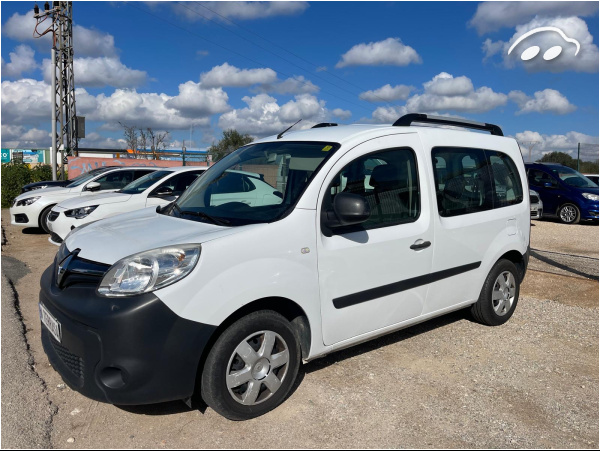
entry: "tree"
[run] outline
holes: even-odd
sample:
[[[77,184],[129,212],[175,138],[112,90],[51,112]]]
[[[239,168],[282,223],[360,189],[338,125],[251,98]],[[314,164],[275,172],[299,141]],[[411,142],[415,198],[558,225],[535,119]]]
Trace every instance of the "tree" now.
[[[127,149],[131,149],[135,153],[138,147],[138,141],[137,127],[133,126],[129,126],[126,124],[119,122],[119,124],[123,127],[124,131],[124,135],[127,145]]]
[[[147,135],[151,145],[151,149],[153,154],[153,159],[160,159],[157,153],[158,150],[165,150],[166,148],[167,140],[169,133],[168,131],[162,132],[154,132],[149,126],[146,131],[147,131]]]
[[[127,149],[132,149],[136,158],[160,159],[157,151],[166,149],[167,145],[167,139],[169,135],[169,131],[161,132],[155,132],[152,128],[148,127],[144,129],[118,122],[123,127],[124,135],[127,145]],[[139,151],[148,152],[148,147],[149,145],[153,155],[139,155]]]
[[[541,162],[545,162],[558,163],[571,168],[576,169],[577,165],[577,160],[573,158],[568,154],[563,152],[554,151],[546,154],[538,161]]]
[[[215,162],[223,158],[235,150],[247,144],[251,143],[254,139],[248,134],[242,135],[234,129],[227,130],[224,130],[222,139],[216,144],[211,145],[208,149],[208,152],[211,156],[213,161]]]

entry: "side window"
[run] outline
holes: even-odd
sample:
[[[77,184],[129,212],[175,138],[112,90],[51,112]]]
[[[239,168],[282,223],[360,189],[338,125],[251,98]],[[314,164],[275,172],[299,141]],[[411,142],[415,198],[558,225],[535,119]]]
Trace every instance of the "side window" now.
[[[493,209],[493,194],[487,160],[484,151],[479,149],[457,148],[434,148],[432,152],[438,209],[440,216],[447,217]]]
[[[250,182],[248,177],[242,174],[234,172],[225,172],[222,177],[215,182],[212,190],[212,194],[228,194],[249,192],[255,189],[255,185]]]
[[[97,181],[100,185],[99,191],[106,190],[121,189],[133,181],[133,173],[136,171],[127,171],[115,171],[105,175],[95,180],[96,183]]]
[[[523,198],[523,191],[521,181],[516,167],[513,161],[506,155],[499,152],[495,152],[485,151],[489,156],[493,178],[494,192],[494,208],[498,208],[515,204],[522,202]]]
[[[136,170],[134,171],[133,172],[133,181],[134,181],[149,173],[154,172],[153,170]]]
[[[187,172],[178,174],[170,178],[159,185],[153,192],[159,192],[162,188],[167,187],[171,189],[173,196],[180,196],[196,179],[200,174],[195,172]]]
[[[528,175],[529,184],[533,186],[544,187],[546,183],[550,183],[553,186],[557,185],[556,179],[549,174],[543,171],[531,169]]]
[[[336,195],[342,192],[357,194],[365,198],[370,205],[371,217],[360,226],[366,230],[416,221],[420,213],[420,194],[415,155],[413,150],[404,148],[382,151],[363,156],[346,165],[334,178],[329,188],[329,194],[324,200],[323,209],[330,209]]]

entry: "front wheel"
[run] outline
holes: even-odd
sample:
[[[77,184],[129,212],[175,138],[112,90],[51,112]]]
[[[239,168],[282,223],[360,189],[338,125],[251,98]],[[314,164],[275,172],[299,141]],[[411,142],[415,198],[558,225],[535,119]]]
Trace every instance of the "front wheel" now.
[[[47,233],[50,234],[51,232],[47,222],[48,222],[48,217],[54,205],[52,205],[44,209],[40,215],[39,224],[42,229]]]
[[[471,308],[471,313],[476,321],[489,326],[496,326],[504,324],[512,315],[516,307],[518,300],[520,288],[520,278],[517,268],[513,262],[503,259],[497,262],[488,275],[485,281],[478,300]]]
[[[565,224],[578,224],[580,220],[580,212],[577,206],[573,204],[568,203],[561,206],[558,213],[559,219]]]
[[[206,404],[218,413],[232,420],[246,420],[265,414],[279,405],[289,393],[298,374],[301,352],[299,342],[291,325],[282,315],[270,310],[262,310],[245,316],[228,327],[217,340],[209,353],[202,372],[201,385],[201,394]]]

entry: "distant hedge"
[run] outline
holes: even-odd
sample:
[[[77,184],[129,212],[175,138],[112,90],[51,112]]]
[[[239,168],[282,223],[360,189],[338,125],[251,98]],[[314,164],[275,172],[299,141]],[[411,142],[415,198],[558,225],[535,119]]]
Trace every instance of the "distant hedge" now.
[[[41,181],[52,180],[52,170],[50,165],[37,165],[31,168],[26,164],[10,162],[12,163],[2,164],[1,173],[1,208],[7,208],[11,207],[15,197],[19,195],[23,186],[30,183]]]

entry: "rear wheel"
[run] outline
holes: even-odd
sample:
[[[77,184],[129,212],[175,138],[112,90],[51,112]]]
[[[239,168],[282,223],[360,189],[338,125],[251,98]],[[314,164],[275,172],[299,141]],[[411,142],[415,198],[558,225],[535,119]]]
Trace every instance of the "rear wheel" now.
[[[489,326],[497,326],[505,323],[512,315],[516,307],[518,300],[520,288],[520,280],[518,271],[514,263],[508,260],[502,259],[497,262],[488,275],[481,291],[479,299],[471,308],[471,313],[476,321]]]
[[[299,342],[291,325],[282,315],[270,310],[262,310],[246,316],[229,326],[216,341],[208,356],[203,369],[201,383],[201,394],[206,404],[225,417],[232,420],[246,420],[265,414],[279,405],[289,394],[298,373],[301,353]]]
[[[39,225],[46,233],[50,234],[52,232],[51,231],[47,223],[48,219],[48,215],[49,215],[54,205],[53,205],[44,209],[40,215],[39,221]]]
[[[561,206],[558,213],[559,218],[563,223],[568,224],[575,224],[579,223],[580,219],[580,212],[577,206],[573,204],[568,203]]]

